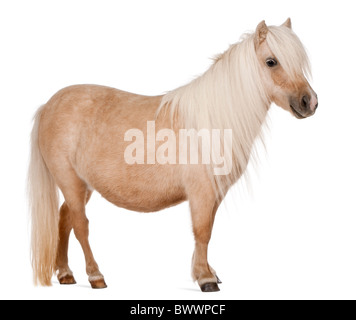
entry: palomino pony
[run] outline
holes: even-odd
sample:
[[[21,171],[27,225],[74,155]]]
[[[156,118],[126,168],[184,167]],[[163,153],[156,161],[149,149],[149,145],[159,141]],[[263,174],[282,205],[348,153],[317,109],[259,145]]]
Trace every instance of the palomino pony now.
[[[299,119],[313,115],[318,105],[317,97],[307,80],[310,71],[308,58],[302,44],[291,28],[290,18],[282,26],[267,26],[263,20],[254,33],[248,34],[222,54],[216,57],[214,63],[205,73],[188,84],[161,96],[142,96],[99,85],[76,85],[62,89],[37,111],[32,132],[32,148],[29,172],[29,192],[32,217],[32,262],[35,283],[50,285],[52,276],[56,272],[60,284],[74,284],[75,280],[68,264],[68,250],[69,236],[72,228],[84,252],[89,281],[93,288],[105,288],[106,284],[95,260],[88,239],[89,231],[85,208],[94,189],[116,206],[140,212],[153,212],[189,200],[195,240],[195,248],[192,261],[192,277],[199,285],[202,291],[218,291],[220,280],[206,258],[216,212],[227,191],[243,174],[248,163],[254,141],[261,136],[261,129],[272,101]],[[170,157],[171,161],[159,161],[159,157],[168,160],[165,154],[181,150],[171,135],[177,135],[183,129],[204,130],[212,135],[213,130],[230,130],[230,139],[217,138],[223,145],[222,149],[214,147],[210,154],[211,159],[220,155],[223,149],[228,171],[215,173],[216,162],[203,161],[200,153],[198,162],[177,162],[177,156]],[[170,132],[153,141],[153,157],[148,145],[150,139],[148,125],[155,132]],[[197,148],[200,152],[204,147],[200,139],[198,144],[191,143],[190,155]],[[63,195],[65,200],[59,210],[58,187]],[[133,130],[139,131],[142,135],[132,135]],[[165,144],[165,151],[157,152]]]

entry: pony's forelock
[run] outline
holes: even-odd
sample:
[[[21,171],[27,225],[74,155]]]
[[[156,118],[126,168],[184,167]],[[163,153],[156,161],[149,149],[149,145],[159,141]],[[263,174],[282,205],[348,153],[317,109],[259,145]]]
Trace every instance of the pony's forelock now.
[[[290,78],[294,78],[303,75],[307,78],[312,78],[311,69],[309,59],[305,49],[303,45],[297,36],[290,28],[283,26],[278,27],[276,26],[269,26],[266,40],[269,47],[278,60],[281,65]]]

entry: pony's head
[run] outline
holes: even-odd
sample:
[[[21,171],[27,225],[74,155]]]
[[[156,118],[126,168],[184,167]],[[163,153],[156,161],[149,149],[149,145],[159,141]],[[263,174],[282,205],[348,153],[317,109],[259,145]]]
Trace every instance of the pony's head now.
[[[291,28],[291,20],[287,19],[285,23],[280,26],[271,26],[267,27],[264,20],[259,24],[254,35],[254,41],[257,57],[259,61],[262,79],[265,90],[270,100],[284,109],[290,111],[293,115],[299,119],[305,118],[314,114],[318,104],[317,95],[311,87],[307,79],[310,74],[310,67],[308,57],[302,44]]]

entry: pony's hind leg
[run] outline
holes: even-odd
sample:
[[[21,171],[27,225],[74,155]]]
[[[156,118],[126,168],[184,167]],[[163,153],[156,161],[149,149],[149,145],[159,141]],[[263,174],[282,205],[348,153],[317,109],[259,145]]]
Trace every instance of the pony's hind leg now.
[[[68,251],[69,237],[72,227],[69,214],[69,210],[67,204],[64,202],[60,209],[59,226],[59,230],[58,237],[59,235],[56,259],[57,278],[60,284],[75,284],[76,282],[74,278],[73,274],[69,267],[68,262]]]
[[[57,251],[56,262],[57,276],[59,283],[67,285],[76,283],[72,272],[68,264],[68,253],[69,237],[72,229],[73,229],[72,225],[71,220],[69,209],[65,201],[60,209],[59,226],[59,235]],[[86,203],[89,201],[92,191],[87,190]]]
[[[93,289],[94,288],[106,288],[106,284],[95,260],[89,244],[89,222],[85,213],[85,207],[86,203],[89,198],[91,193],[88,189],[86,184],[77,176],[72,169],[71,172],[66,174],[60,181],[59,186],[65,198],[65,208],[68,210],[67,215],[67,221],[66,230],[63,234],[63,240],[60,240],[61,244],[61,247],[58,252],[58,256],[62,258],[62,261],[66,262],[67,249],[68,245],[68,239],[71,227],[73,228],[75,236],[81,245],[84,253],[86,264],[86,271],[89,277],[89,281]],[[64,221],[62,226],[66,226]]]

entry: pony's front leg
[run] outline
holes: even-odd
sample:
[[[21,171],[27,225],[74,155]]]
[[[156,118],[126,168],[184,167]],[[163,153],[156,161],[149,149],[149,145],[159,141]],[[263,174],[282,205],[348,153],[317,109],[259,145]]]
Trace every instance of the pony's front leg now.
[[[207,199],[206,195],[200,194],[190,199],[190,203],[193,226],[193,230],[195,238],[195,248],[192,261],[192,276],[194,281],[197,281],[200,287],[203,292],[210,292],[219,291],[218,283],[221,283],[213,268],[210,267],[207,260],[208,250],[208,246],[211,236],[215,215],[219,204],[215,198]]]

